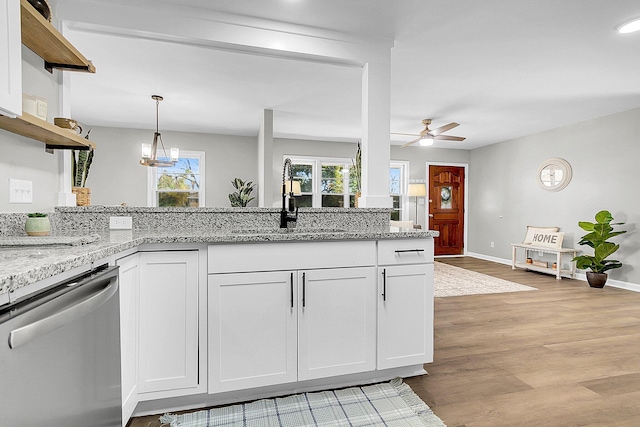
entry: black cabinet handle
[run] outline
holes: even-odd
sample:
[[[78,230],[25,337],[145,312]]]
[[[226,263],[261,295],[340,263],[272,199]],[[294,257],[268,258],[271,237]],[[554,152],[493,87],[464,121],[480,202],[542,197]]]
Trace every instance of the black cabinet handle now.
[[[290,299],[291,307],[293,310],[294,306],[294,274],[295,273],[291,272],[290,277]]]
[[[424,249],[409,249],[405,250],[395,250],[396,253],[416,252],[418,253],[420,252],[424,252]]]
[[[386,301],[386,269],[383,269],[382,273],[383,283],[383,291],[382,293],[383,301]]]
[[[302,279],[302,304],[303,308],[306,307],[306,278],[305,274],[307,274],[303,272]]]

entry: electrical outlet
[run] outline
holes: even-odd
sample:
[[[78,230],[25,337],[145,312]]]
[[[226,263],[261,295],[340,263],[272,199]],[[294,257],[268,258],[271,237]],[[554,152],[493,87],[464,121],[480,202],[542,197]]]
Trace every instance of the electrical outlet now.
[[[490,247],[493,248],[494,248],[494,243],[492,240],[490,243]]]
[[[116,217],[110,217],[110,221],[109,228],[112,229],[121,229],[128,230],[132,229],[132,217],[128,216],[120,216]]]

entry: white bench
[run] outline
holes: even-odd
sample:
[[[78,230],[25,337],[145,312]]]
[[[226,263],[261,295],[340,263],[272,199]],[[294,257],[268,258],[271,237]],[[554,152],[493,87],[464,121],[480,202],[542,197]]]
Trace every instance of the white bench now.
[[[512,243],[512,269],[514,270],[518,267],[549,274],[554,274],[559,281],[562,275],[566,275],[571,278],[575,278],[576,268],[575,264],[572,260],[580,250],[571,248],[559,248],[539,247],[532,244],[524,243]],[[544,253],[556,254],[556,260],[557,268],[537,266],[526,262],[526,260],[529,256],[530,252],[537,252],[541,255]],[[569,254],[571,257],[569,261],[570,269],[562,269],[562,257]],[[524,249],[524,262],[518,262],[517,260],[517,249]]]

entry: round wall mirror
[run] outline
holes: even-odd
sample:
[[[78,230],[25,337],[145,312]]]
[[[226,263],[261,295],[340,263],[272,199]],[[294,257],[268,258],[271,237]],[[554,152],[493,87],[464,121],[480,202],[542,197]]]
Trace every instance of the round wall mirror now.
[[[571,180],[572,176],[572,170],[570,165],[566,160],[559,158],[553,158],[542,162],[537,172],[537,183],[544,189],[550,191],[559,191],[565,188]]]

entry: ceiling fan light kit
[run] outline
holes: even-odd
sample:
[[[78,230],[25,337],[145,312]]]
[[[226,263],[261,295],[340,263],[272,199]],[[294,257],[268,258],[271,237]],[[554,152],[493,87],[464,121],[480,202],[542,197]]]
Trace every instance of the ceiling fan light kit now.
[[[420,139],[419,144],[421,146],[429,146],[433,145],[434,141],[434,139],[429,137],[425,137]]]
[[[422,122],[424,129],[418,134],[391,133],[397,135],[404,135],[417,136],[417,138],[401,146],[406,147],[415,143],[418,142],[420,146],[431,146],[436,140],[459,141],[463,141],[467,138],[455,136],[443,135],[441,134],[460,125],[454,122],[445,125],[432,130],[428,128],[431,123],[431,119],[423,119]]]

